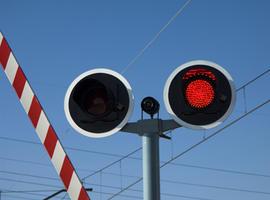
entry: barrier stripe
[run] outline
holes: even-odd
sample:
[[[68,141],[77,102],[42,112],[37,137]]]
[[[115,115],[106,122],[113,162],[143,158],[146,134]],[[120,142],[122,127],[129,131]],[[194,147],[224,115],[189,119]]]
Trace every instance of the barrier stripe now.
[[[68,188],[69,188],[70,183],[73,172],[72,166],[70,161],[67,156],[66,156],[64,160],[63,166],[60,173],[60,177],[61,177],[67,189]]]
[[[81,188],[79,186],[78,188],[78,183],[80,182],[78,178],[74,172],[73,172],[70,183],[68,191],[71,195],[73,197],[79,196],[79,199],[85,199],[84,197],[80,197]]]
[[[82,187],[79,194],[79,198],[77,199],[82,200],[87,200],[89,198],[87,193],[85,189],[83,188]],[[71,191],[67,190],[69,191],[67,192],[71,195],[69,196],[73,195],[73,192],[70,192],[72,191],[74,190],[72,190],[73,188],[73,187],[69,190],[71,190]],[[75,178],[79,181],[78,177]],[[70,197],[73,198],[73,197],[74,196]]]
[[[65,154],[63,149],[59,142],[60,141],[57,141],[54,151],[52,158],[53,159],[51,159],[54,165],[58,175],[60,176],[60,174],[63,164],[65,158]]]
[[[2,42],[3,36],[0,32],[0,47]]]
[[[39,137],[41,142],[44,143],[45,140],[48,134],[48,131],[50,126],[49,122],[46,117],[45,113],[42,111],[41,111],[39,119],[37,124],[36,131]]]
[[[0,31],[0,62],[8,79],[15,90],[25,111],[28,115],[33,125],[40,140],[44,146],[48,153],[54,166],[66,189],[69,195],[72,200],[91,200],[77,175],[75,170],[69,158],[65,152],[57,136],[57,135],[49,121],[37,97],[34,93],[23,71],[17,62],[15,57],[12,52],[6,40]]]
[[[31,120],[34,127],[36,128],[37,126],[38,121],[41,113],[41,109],[42,110],[40,105],[35,95],[32,99],[32,101],[28,115],[30,119]]]
[[[57,141],[56,133],[55,135],[54,132],[51,126],[50,126],[48,131],[47,134],[44,144],[45,147],[51,159],[53,156],[54,151]]]
[[[8,59],[11,51],[8,45],[6,40],[3,36],[1,32],[0,34],[2,38],[1,44],[0,47],[0,62],[2,65],[4,69],[5,70],[7,62],[8,62]]]
[[[22,95],[20,99],[20,101],[26,113],[28,114],[32,101],[34,94],[28,82],[26,80],[25,85],[23,89]]]
[[[15,78],[15,76],[17,72],[19,66],[18,65],[14,57],[12,52],[10,52],[9,58],[7,62],[6,69],[5,67],[5,72],[11,84],[13,85],[13,82]]]
[[[26,78],[23,73],[20,67],[19,67],[16,74],[15,79],[13,83],[13,86],[16,92],[18,97],[21,98],[22,93],[26,82]]]

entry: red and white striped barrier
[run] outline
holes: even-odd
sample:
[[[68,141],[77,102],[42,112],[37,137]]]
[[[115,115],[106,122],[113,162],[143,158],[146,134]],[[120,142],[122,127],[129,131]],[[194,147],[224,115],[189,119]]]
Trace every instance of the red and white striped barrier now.
[[[23,71],[17,62],[6,40],[0,31],[0,62],[3,67],[5,73],[11,84],[14,88],[25,111],[29,117],[35,129],[37,134],[48,153],[54,166],[64,185],[69,195],[72,200],[90,200],[90,199],[77,174],[70,160],[65,152],[63,147],[60,142],[57,135],[49,121],[30,85],[27,80],[25,75]]]

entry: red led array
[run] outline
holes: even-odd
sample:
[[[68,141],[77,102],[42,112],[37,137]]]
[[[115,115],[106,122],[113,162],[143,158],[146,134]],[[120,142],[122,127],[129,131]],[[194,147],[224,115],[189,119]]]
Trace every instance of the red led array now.
[[[187,80],[192,77],[200,75],[203,76],[207,77],[213,80],[214,81],[216,80],[216,76],[210,71],[206,69],[201,68],[197,68],[195,69],[191,69],[185,73],[184,77],[183,75],[183,80]]]
[[[192,107],[200,109],[204,108],[210,105],[214,99],[215,94],[212,84],[205,80],[199,79],[197,80],[191,81],[188,85],[185,92],[186,98],[188,102]]]

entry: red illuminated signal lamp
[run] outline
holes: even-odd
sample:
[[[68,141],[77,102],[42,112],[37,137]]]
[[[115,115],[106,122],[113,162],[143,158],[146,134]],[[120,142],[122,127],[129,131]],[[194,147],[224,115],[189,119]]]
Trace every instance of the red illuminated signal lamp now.
[[[175,121],[182,126],[194,129],[209,129],[215,127],[224,121],[231,113],[235,104],[236,98],[234,82],[230,74],[218,64],[209,61],[201,60],[196,60],[184,64],[176,68],[169,77],[164,88],[164,101],[166,109]]]
[[[208,81],[200,79],[192,81],[188,84],[186,89],[185,92],[185,96],[189,104],[193,107],[199,109],[203,109],[210,105],[213,101],[215,96],[214,88],[213,87]]]

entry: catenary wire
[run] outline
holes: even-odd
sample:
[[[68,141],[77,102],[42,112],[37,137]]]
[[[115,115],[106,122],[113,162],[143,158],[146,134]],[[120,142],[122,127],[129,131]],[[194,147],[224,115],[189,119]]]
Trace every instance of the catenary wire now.
[[[211,199],[199,197],[190,196],[186,195],[177,194],[165,193],[161,193],[162,196],[169,196],[180,197],[189,199],[204,200],[213,200]],[[107,188],[113,189],[117,189],[118,190],[122,188],[120,187],[106,185],[94,184],[90,183],[86,183],[86,185],[93,186],[101,186]],[[143,190],[137,189],[129,189],[128,191],[143,193]]]
[[[0,174],[3,174],[14,175],[28,177],[40,179],[45,179],[55,181],[59,181],[59,182],[61,181],[57,178],[50,177],[46,176],[35,175],[26,173],[21,173],[13,171],[10,171],[0,170]]]
[[[121,73],[124,74],[137,60],[137,59],[141,57],[144,53],[159,37],[162,32],[167,29],[167,28],[176,18],[176,17],[180,15],[186,7],[192,0],[188,0],[184,3],[185,4],[178,9],[178,10],[170,19],[160,30],[144,47],[128,64],[122,71]]]
[[[41,183],[29,181],[24,181],[16,179],[4,178],[1,177],[0,180],[5,181],[11,182],[22,183],[32,185],[36,185],[46,187],[52,188],[57,189],[55,188],[59,189],[63,189],[62,188],[60,185],[56,185]]]
[[[246,113],[239,117],[234,120],[220,129],[208,136],[199,142],[193,145],[187,149],[171,159],[161,165],[160,168],[162,168],[185,154],[203,143],[207,141],[213,137],[220,133],[227,128],[233,125],[250,114],[264,106],[270,102],[270,99],[267,100],[261,104],[250,110]],[[143,180],[142,176],[141,178],[137,180],[112,196],[108,199],[108,200],[112,199],[123,192],[135,185]]]
[[[242,85],[242,86],[235,90],[237,91],[242,90],[244,88],[257,80],[270,72],[270,68],[269,68],[262,73],[257,76],[246,83]]]
[[[260,105],[257,107],[249,111],[249,112],[242,116],[225,126],[221,129],[213,134],[212,134],[204,139],[200,142],[194,145],[190,148],[180,154],[176,156],[172,159],[162,165],[161,164],[161,168],[163,167],[172,161],[178,158],[182,155],[199,145],[204,142],[211,138],[220,132],[233,124],[237,122],[249,114],[266,104],[269,103],[270,100],[269,100],[264,103],[265,104]],[[189,184],[195,186],[199,186],[208,187],[210,186],[198,184],[183,183],[185,184]],[[256,191],[252,191],[246,190],[241,189],[240,191],[249,192],[253,192],[257,193]],[[215,186],[211,186],[219,189],[223,189],[225,188]],[[234,190],[236,189],[234,188],[226,188],[224,189]],[[49,185],[46,185],[42,184],[42,185],[47,186]],[[24,183],[28,183],[24,181],[23,182]],[[239,189],[235,190],[237,191],[239,191]],[[141,179],[138,180],[138,181],[139,182]],[[18,182],[22,182],[22,181],[18,181]],[[133,184],[137,183],[137,181]],[[8,182],[8,179],[4,179],[7,180]],[[30,184],[32,183],[31,181]],[[261,193],[263,192],[258,192]],[[263,193],[266,194],[268,193]],[[40,183],[39,185],[41,185]]]
[[[110,167],[116,163],[120,162],[121,161],[126,158],[127,158],[131,155],[141,150],[143,148],[141,147],[139,148],[138,148],[132,152],[131,152],[122,158],[119,159],[107,165],[100,170],[99,170],[95,173],[93,173],[83,178],[83,180],[84,180],[94,175],[95,174],[100,172],[101,171]],[[260,78],[261,77],[268,73],[269,71],[269,69],[266,70],[266,71],[261,74],[260,74],[243,85],[245,86],[245,87],[249,85]],[[239,91],[242,89],[237,89],[237,91]],[[242,85],[240,88],[244,88]]]
[[[243,175],[259,177],[270,178],[270,175],[266,174],[257,173],[244,171],[234,170],[221,168],[205,167],[206,166],[193,165],[181,163],[171,162],[170,164],[175,166],[179,166],[184,167],[193,168],[205,170],[220,172],[227,173],[235,174],[239,175]]]
[[[20,199],[31,200],[40,200],[40,199],[26,198],[21,196],[15,195],[11,195],[7,194],[9,195],[4,195],[2,196],[8,197],[14,199],[18,199],[16,200]]]
[[[243,192],[255,193],[260,194],[266,194],[270,195],[270,192],[252,190],[242,189],[243,188],[228,187],[212,185],[202,184],[194,183],[179,181],[175,181],[163,179],[161,179],[161,182],[163,182],[175,184],[187,185],[191,186],[208,188],[225,190]],[[6,171],[0,170],[0,173],[12,175],[16,175],[25,177],[29,177],[33,178],[50,180],[57,181],[60,179],[51,177],[46,176],[42,176],[24,173],[20,173],[15,171]],[[52,190],[24,190],[26,191],[21,190],[21,191],[4,190],[1,192],[6,193],[22,193],[41,192],[56,192]],[[111,188],[116,189],[122,189],[119,187],[117,187],[99,184],[99,185],[86,182],[85,183],[85,184],[93,186],[99,186]],[[135,178],[139,178],[141,177],[135,176],[127,176],[130,177]],[[138,191],[142,192],[142,190],[130,190],[133,191]],[[116,175],[120,176],[119,174]],[[109,174],[111,173],[106,173]]]
[[[269,72],[269,68],[268,70],[258,76],[258,78],[256,78],[250,81],[237,90],[238,91],[243,88],[245,87],[256,80]],[[29,143],[34,143],[30,141]],[[119,156],[118,154],[117,156]],[[173,164],[175,164],[174,162]],[[178,163],[177,165],[179,165]]]
[[[171,162],[170,165],[182,167],[193,168],[219,172],[235,174],[251,176],[258,177],[270,178],[270,174],[265,174],[252,172],[235,170],[230,169],[218,168],[211,167],[207,166],[194,165],[183,163],[181,163]],[[4,157],[0,157],[0,160],[12,161],[13,162],[23,163],[47,167],[51,167],[51,165],[43,163],[41,163],[33,161],[18,159],[8,158]],[[28,141],[6,137],[0,137],[0,139],[4,139],[4,140],[13,142],[32,143],[32,141]],[[78,168],[78,171],[90,172],[93,173],[97,171],[93,170]],[[135,160],[142,161],[142,158],[138,157],[131,157],[130,155],[129,159],[133,159]],[[95,154],[100,155],[109,155],[105,152],[100,152],[96,151]],[[112,154],[114,158],[115,157],[119,157],[123,158],[123,155],[117,154]],[[112,175],[116,175],[115,173],[103,172],[103,173]],[[92,153],[92,151],[90,150],[85,150],[88,152]],[[165,162],[166,161],[161,161],[161,164]],[[41,145],[40,143],[37,144]],[[120,176],[119,173],[118,176]]]
[[[68,146],[63,147],[68,150],[79,152],[82,152],[95,154],[107,156],[114,157],[123,157],[124,155],[115,154],[106,152],[97,151],[85,149]],[[19,139],[10,137],[0,136],[0,140],[3,140],[16,142],[28,144],[43,146],[40,142],[30,141],[32,140]],[[136,159],[135,157],[134,159]]]
[[[5,189],[1,191],[3,193],[1,194],[16,193],[37,193],[52,192],[57,192],[57,190],[5,190]]]
[[[40,194],[29,192],[24,192],[26,193],[21,193],[21,195],[24,194],[22,195],[35,196],[42,197],[42,198],[46,197],[47,194]],[[6,194],[5,192],[4,194]]]
[[[270,192],[254,190],[245,189],[232,187],[217,186],[215,185],[202,184],[186,182],[176,181],[166,180],[167,183],[171,183],[181,185],[186,185],[195,187],[206,188],[221,190],[231,191],[240,192],[251,193],[255,194],[259,194],[270,195]],[[117,189],[123,189],[120,187],[112,186],[108,185],[96,184],[89,183],[85,183],[85,185],[94,186],[101,186],[106,188]],[[135,189],[130,189],[130,188],[126,190],[128,191],[141,192],[143,192],[143,190]],[[166,194],[171,195],[168,193],[160,193],[164,195]],[[140,176],[139,178],[141,178]]]
[[[85,179],[89,178],[89,177],[94,175],[106,169],[122,160],[128,157],[138,151],[142,149],[140,148],[138,149],[137,149],[129,154],[128,154],[120,159],[121,160],[118,160],[112,163],[97,171],[83,178],[82,180],[85,181]],[[259,77],[255,77],[255,79],[252,79],[252,80],[248,82],[243,86],[239,89],[237,91],[241,90],[240,89],[245,87],[261,77],[269,72],[269,70],[266,71],[258,76]],[[160,167],[162,167],[168,164],[168,162],[166,162]]]
[[[128,158],[138,160],[142,160],[141,158],[137,157],[131,157],[130,155],[135,153],[140,150],[142,149],[140,148],[139,148],[128,154],[124,156],[119,154],[114,154],[106,152],[96,151],[85,149],[78,148],[74,147],[66,146],[65,149],[90,153],[101,155],[116,157],[120,157],[121,159],[117,161],[116,162],[116,163],[126,158]],[[270,175],[266,175],[254,173],[236,171],[232,170],[221,169],[211,168],[199,166],[189,165],[185,164],[171,163],[173,165],[177,165],[181,166],[199,168],[203,169],[207,169],[217,171],[229,172],[243,174],[258,176],[266,177],[270,177]],[[14,138],[1,136],[0,139],[2,140],[11,141],[29,144],[38,145],[42,145],[38,142],[27,140]],[[236,90],[238,91],[249,85],[258,79],[270,72],[270,69],[268,69],[262,73],[258,75],[254,78],[247,82],[243,85]],[[33,161],[29,161],[16,159],[12,159],[3,157],[0,157],[0,159],[26,163],[44,166],[52,166],[50,165],[49,165]],[[84,171],[88,171],[90,170],[80,169]],[[97,173],[99,172],[98,170]]]
[[[19,199],[34,200],[40,200],[40,197],[39,199],[35,199],[27,197],[23,197],[18,195],[13,195],[7,194],[9,195],[4,195],[2,196],[8,197],[14,199]],[[138,196],[132,195],[120,195],[120,197],[123,197],[131,199],[142,199]],[[106,192],[102,192],[103,194],[108,195],[112,195],[113,193]],[[91,193],[101,193],[98,191],[94,191]],[[34,196],[44,196],[42,195],[34,194],[36,195]],[[59,200],[59,197],[55,197],[58,198]]]
[[[107,165],[99,170],[96,171],[89,175],[84,177],[83,179],[82,177],[82,181],[84,181],[88,178],[108,168],[119,162],[128,157],[131,155],[132,155],[137,152],[141,150],[143,148],[141,147],[139,148],[138,148],[128,154],[117,160]]]
[[[270,193],[269,192],[253,190],[244,189],[240,188],[230,187],[218,186],[214,185],[202,184],[186,182],[161,179],[161,182],[165,182],[168,183],[185,185],[199,187],[216,189],[232,191],[244,192],[261,194],[265,194],[270,195]],[[16,175],[25,177],[29,177],[33,178],[49,180],[57,181],[58,182],[59,180],[60,179],[46,176],[42,176],[24,173],[20,173],[15,171],[4,171],[0,170],[0,173],[12,175]],[[6,191],[4,189],[3,193],[24,193],[43,192],[55,192],[51,190],[28,190],[22,191],[24,190],[18,191],[14,191],[10,190]],[[85,182],[85,184],[92,186],[100,186],[115,189],[121,189],[121,187],[117,187],[108,185],[104,185],[100,184],[99,185],[91,183]],[[141,177],[135,176],[131,176],[134,178],[139,178]],[[137,191],[142,192],[142,190],[130,190],[133,191]],[[120,175],[118,174],[117,174],[118,176]]]
[[[16,193],[27,194],[35,196],[40,196],[45,197],[45,195],[37,194],[35,193],[38,192],[54,192],[57,190],[32,190],[18,191],[6,190],[8,191],[3,190],[2,193],[5,194]],[[186,195],[176,194],[166,193],[162,193],[160,194],[164,196],[179,197],[188,199],[205,200],[211,200],[211,199],[199,197],[190,196]],[[115,189],[121,189],[121,187],[112,186],[108,185],[104,185],[89,183],[85,183],[85,185],[94,186],[101,186],[106,188]],[[25,183],[32,185],[36,184],[40,185],[44,185],[42,184],[34,182],[24,181],[22,182]],[[134,189],[129,189],[129,191],[138,192],[142,193],[143,192],[142,190]],[[21,182],[20,180],[14,179],[8,179],[8,181],[15,182]],[[52,185],[47,185],[45,186],[54,187],[53,185]],[[108,193],[112,195],[114,193]],[[120,195],[124,197],[126,196],[124,195]],[[105,194],[107,193],[101,192]],[[0,179],[1,181],[1,177]]]
[[[196,185],[194,186],[210,187],[214,187],[218,189],[224,189],[223,187],[211,186],[205,185],[201,185],[190,183],[182,183],[183,184],[194,185],[192,186]],[[225,188],[226,189],[239,191],[239,189],[231,188]],[[253,191],[249,191],[240,189],[240,191],[249,192],[255,192]],[[55,178],[54,180],[59,180]],[[258,193],[256,190],[255,193]],[[181,184],[181,182],[179,183]],[[260,191],[259,193],[261,193]],[[262,193],[264,193],[263,191]]]
[[[227,124],[225,126],[218,130],[206,137],[204,139],[197,143],[193,145],[189,148],[166,162],[161,165],[161,168],[165,166],[175,160],[182,156],[188,152],[195,148],[203,143],[204,143],[224,130],[229,127],[233,125],[239,121],[252,113],[257,110],[266,105],[270,102],[270,99],[269,99],[262,103],[250,110],[246,113],[239,117]]]

